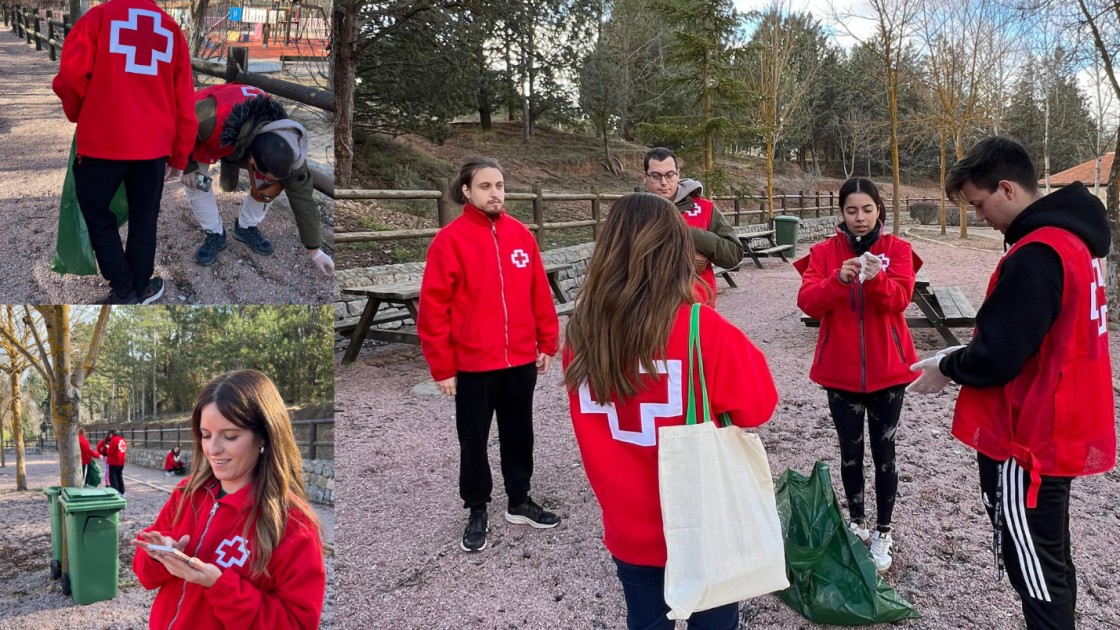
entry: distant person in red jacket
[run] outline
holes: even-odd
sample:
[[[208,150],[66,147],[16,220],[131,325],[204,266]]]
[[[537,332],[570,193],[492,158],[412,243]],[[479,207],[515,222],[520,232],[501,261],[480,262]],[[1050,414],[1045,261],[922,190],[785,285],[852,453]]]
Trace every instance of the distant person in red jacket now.
[[[67,36],[53,89],[61,100],[67,119],[77,124],[77,154],[73,168],[76,193],[100,270],[111,288],[106,304],[149,304],[163,295],[163,279],[153,277],[157,220],[165,177],[185,168],[197,128],[189,50],[177,23],[151,0],[112,0],[94,7],[79,18]],[[127,248],[123,246],[109,203],[123,182],[127,196],[129,215]]]
[[[895,442],[906,386],[916,377],[908,368],[917,356],[904,314],[912,296],[916,272],[921,263],[907,242],[891,234],[883,234],[885,209],[875,184],[864,178],[851,178],[842,185],[838,194],[843,221],[837,226],[836,235],[812,247],[809,255],[793,263],[803,277],[797,301],[799,309],[822,322],[809,378],[825,388],[840,447],[841,461],[840,470],[848,506],[851,531],[863,541],[870,541],[871,554],[879,572],[886,572],[892,564],[892,518],[898,483]],[[865,524],[863,463],[865,416],[874,465],[877,510],[876,529],[871,533]]]
[[[429,249],[420,295],[418,327],[422,350],[441,393],[455,396],[457,433],[461,449],[459,491],[470,514],[460,546],[467,552],[480,551],[486,547],[488,526],[487,505],[491,500],[492,480],[486,448],[493,416],[497,415],[503,479],[508,501],[506,521],[544,529],[557,526],[560,517],[538,505],[529,495],[533,464],[533,393],[538,375],[546,373],[558,344],[558,319],[538,246],[531,232],[504,210],[504,173],[496,160],[480,158],[467,163],[449,189],[452,199],[464,205],[463,214],[438,232]]]
[[[976,144],[948,173],[945,186],[948,196],[974,206],[977,217],[1005,235],[1007,250],[993,272],[983,304],[977,312],[975,332],[968,346],[943,350],[912,367],[923,372],[911,391],[926,394],[939,392],[950,380],[961,384],[953,418],[952,435],[977,451],[981,497],[994,527],[999,576],[1005,566],[1010,582],[1020,597],[1028,629],[1074,629],[1077,585],[1071,549],[1069,510],[1072,478],[1106,472],[1114,467],[1116,454],[1116,418],[1109,344],[1105,270],[1101,261],[1111,245],[1111,228],[1103,205],[1080,181],[1044,196],[1037,190],[1036,171],[1025,147],[1007,138],[989,137]]]
[[[91,461],[100,457],[99,453],[93,449],[85,435],[84,429],[80,428],[78,433],[83,479],[87,478],[88,467]]]
[[[643,159],[644,183],[648,192],[666,198],[675,205],[687,225],[695,248],[694,262],[698,274],[702,282],[694,293],[696,299],[714,306],[716,301],[716,279],[713,264],[731,270],[742,261],[744,254],[743,245],[736,235],[734,229],[711,200],[704,197],[703,183],[680,176],[680,163],[676,155],[667,148],[657,147],[648,151]]]
[[[274,383],[263,373],[253,370],[240,370],[221,375],[205,385],[190,416],[194,446],[191,475],[177,486],[151,526],[138,533],[132,567],[143,588],[157,591],[149,618],[150,627],[255,630],[300,630],[319,628],[326,585],[321,526],[304,490],[302,460],[286,407]],[[155,544],[173,547],[178,553],[161,551],[148,547]]]
[[[182,460],[180,447],[176,446],[171,449],[166,456],[164,465],[165,471],[165,476],[169,476],[173,474],[180,476],[186,474],[186,468]]]
[[[588,267],[585,283],[568,325],[563,359],[572,421],[587,477],[602,509],[605,546],[614,558],[627,606],[627,626],[632,629],[672,629],[663,595],[666,554],[658,481],[658,427],[684,424],[688,382],[690,315],[694,289],[694,248],[688,227],[671,203],[653,194],[633,194],[618,200],[612,207]],[[729,413],[734,425],[756,428],[769,420],[777,402],[777,392],[765,358],[743,332],[706,305],[700,314],[701,350],[712,415]],[[694,613],[688,628],[721,629],[738,627],[738,603]]]
[[[111,429],[110,434],[104,443],[104,451],[109,470],[109,486],[117,490],[122,495],[126,494],[123,479],[123,470],[126,460],[127,442],[116,429]]]

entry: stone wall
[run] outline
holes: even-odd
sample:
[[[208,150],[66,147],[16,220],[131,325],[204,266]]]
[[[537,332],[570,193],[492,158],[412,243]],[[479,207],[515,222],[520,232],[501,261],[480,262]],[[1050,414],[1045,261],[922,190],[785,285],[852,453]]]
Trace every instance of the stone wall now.
[[[366,298],[340,293],[341,288],[382,285],[421,280],[425,263],[404,263],[343,270],[336,272],[337,282],[334,295],[335,322],[356,322],[366,304]],[[561,262],[573,264],[573,268],[559,273],[559,283],[569,300],[574,298],[586,272],[587,263],[594,249],[595,243],[585,243],[563,248],[545,251],[542,255],[545,264]],[[798,243],[813,243],[832,234],[839,217],[822,217],[802,220],[799,227]],[[409,318],[402,321],[390,322],[377,327],[384,329],[394,329],[415,325]],[[739,227],[744,232],[764,231],[769,228],[766,223]],[[388,310],[384,305],[379,313],[379,317],[403,313],[403,309]]]
[[[333,506],[334,477],[333,472],[333,460],[308,460],[303,460],[303,478],[308,497],[314,503]],[[167,450],[134,448],[128,450],[126,470],[128,466],[139,466],[152,469],[163,470]],[[182,460],[189,469],[192,461],[192,453],[190,449],[182,449]]]

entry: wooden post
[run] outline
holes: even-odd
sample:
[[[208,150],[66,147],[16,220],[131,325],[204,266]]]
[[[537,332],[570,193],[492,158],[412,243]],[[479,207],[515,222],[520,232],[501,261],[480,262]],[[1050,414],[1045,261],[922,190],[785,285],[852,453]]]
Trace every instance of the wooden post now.
[[[24,9],[23,22],[22,28],[27,44],[32,44],[32,32],[29,28],[31,21],[31,13],[30,9]]]
[[[733,201],[734,213],[735,214],[734,221],[734,226],[741,226],[741,216],[742,208],[741,201],[740,197],[736,196]]]
[[[536,239],[539,247],[543,252],[544,234],[544,220],[543,213],[544,209],[543,190],[539,183],[535,183],[532,188],[532,191],[535,196],[533,200],[533,219],[537,227],[536,234]]]
[[[820,193],[818,190],[815,194],[815,218],[820,218]]]
[[[228,48],[226,71],[224,79],[226,83],[231,83],[236,82],[239,71],[248,71],[248,48],[241,46],[232,46]]]
[[[758,223],[762,223],[768,220],[768,216],[769,212],[767,208],[767,193],[766,189],[759,189],[759,196],[760,199],[759,204],[760,215]]]
[[[829,193],[829,215],[831,216],[833,212],[834,205],[834,194],[831,190]]]
[[[802,219],[804,218],[804,203],[805,195],[804,191],[799,191],[798,196],[798,202],[799,206],[798,217]]]
[[[36,51],[42,51],[42,44],[41,35],[42,31],[41,26],[41,19],[37,10],[34,19],[34,32],[33,34]]]
[[[47,19],[48,52],[50,60],[55,61],[57,60],[56,47],[54,43],[55,37],[55,29],[53,21],[53,12],[49,9],[46,13]]]
[[[311,420],[309,434],[309,459],[316,460],[317,425],[317,422]]]
[[[784,215],[786,214],[787,206],[786,195],[782,195],[780,196],[781,202],[781,214]]]
[[[591,209],[592,215],[592,219],[597,223],[592,227],[593,231],[593,241],[597,242],[602,229],[601,206],[601,201],[598,190],[596,186],[592,186],[591,192],[596,196],[592,201],[592,205]]]
[[[73,24],[73,20],[70,14],[63,14],[63,41],[65,44],[65,38],[68,36]]]
[[[448,190],[449,182],[447,178],[438,178],[434,180],[438,189],[442,192],[442,196],[437,200],[437,221],[440,228],[445,227],[452,219],[452,201]]]

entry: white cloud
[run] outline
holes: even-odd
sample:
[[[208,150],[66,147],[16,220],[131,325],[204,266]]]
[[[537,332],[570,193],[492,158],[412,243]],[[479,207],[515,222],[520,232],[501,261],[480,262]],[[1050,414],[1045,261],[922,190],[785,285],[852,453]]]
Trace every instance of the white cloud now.
[[[874,14],[864,0],[789,0],[783,3],[788,10],[796,12],[807,12],[814,16],[831,36],[831,40],[848,51],[859,41],[865,41],[874,34],[875,23],[872,18]],[[734,7],[741,11],[765,10],[774,3],[770,0],[734,0]],[[838,14],[843,18],[843,24],[837,22],[834,16]]]

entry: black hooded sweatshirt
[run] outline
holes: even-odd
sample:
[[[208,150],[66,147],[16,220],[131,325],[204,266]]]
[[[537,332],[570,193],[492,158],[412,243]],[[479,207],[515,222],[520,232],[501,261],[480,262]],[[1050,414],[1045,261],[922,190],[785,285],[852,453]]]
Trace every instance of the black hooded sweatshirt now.
[[[1042,243],[1032,243],[1021,248],[1003,262],[997,282],[977,313],[976,326],[978,333],[968,346],[945,357],[939,366],[942,373],[959,384],[975,387],[1004,386],[1020,373],[1027,359],[1039,352],[1044,338],[1059,315],[1063,285],[1062,260],[1054,250]],[[1033,202],[1012,221],[1005,234],[1005,245],[1009,247],[1037,229],[1048,226],[1065,229],[1085,242],[1092,256],[1100,258],[1107,255],[1111,242],[1110,227],[1103,204],[1081,182],[1076,182]]]

